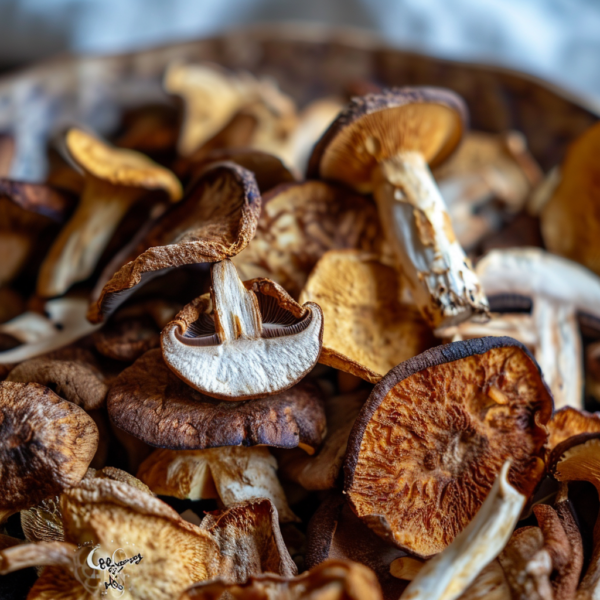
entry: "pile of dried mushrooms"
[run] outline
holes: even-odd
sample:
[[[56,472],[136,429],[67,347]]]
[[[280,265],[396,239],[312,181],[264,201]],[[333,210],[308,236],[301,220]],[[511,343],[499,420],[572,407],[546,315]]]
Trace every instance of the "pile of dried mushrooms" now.
[[[108,141],[83,127],[69,127],[55,149],[45,184],[0,178],[0,541],[0,597],[39,600],[120,597],[142,600],[475,600],[586,600],[600,597],[600,413],[588,412],[600,403],[600,184],[600,123],[572,142],[563,162],[545,177],[518,131],[493,134],[467,130],[468,108],[456,93],[438,88],[376,89],[363,97],[319,99],[301,109],[271,81],[209,65],[177,62],[164,73],[165,105],[147,105],[123,115],[121,128]],[[14,143],[0,146],[0,164],[10,165]],[[517,218],[527,213],[531,231],[509,230]]]

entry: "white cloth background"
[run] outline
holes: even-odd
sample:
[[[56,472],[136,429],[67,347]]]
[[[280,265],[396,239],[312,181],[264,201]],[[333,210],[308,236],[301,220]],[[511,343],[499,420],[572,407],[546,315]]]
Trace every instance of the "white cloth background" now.
[[[446,57],[502,64],[533,73],[589,96],[600,98],[600,0],[206,0],[0,0],[0,63],[7,64],[34,60],[65,50],[92,53],[114,52],[217,33],[225,29],[251,23],[295,20],[312,21],[326,24],[353,25],[379,32],[386,39],[396,45]]]

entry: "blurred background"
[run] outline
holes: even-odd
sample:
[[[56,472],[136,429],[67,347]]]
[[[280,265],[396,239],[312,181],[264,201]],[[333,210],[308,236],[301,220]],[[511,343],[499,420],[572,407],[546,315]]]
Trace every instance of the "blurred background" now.
[[[249,0],[0,0],[0,69],[12,68],[60,53],[112,53],[216,34],[225,30],[251,24],[299,20],[323,25],[354,26],[375,32],[394,45],[448,58],[499,64],[529,72],[557,83],[583,95],[600,99],[600,0]]]

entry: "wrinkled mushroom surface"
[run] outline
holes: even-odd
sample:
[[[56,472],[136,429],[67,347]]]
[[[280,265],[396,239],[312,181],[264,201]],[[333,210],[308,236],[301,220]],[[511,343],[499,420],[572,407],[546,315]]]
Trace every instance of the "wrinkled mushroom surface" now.
[[[590,433],[600,433],[600,415],[597,413],[593,413],[569,407],[566,407],[555,412],[548,425],[549,435],[548,444],[551,450],[569,438],[583,434]]]

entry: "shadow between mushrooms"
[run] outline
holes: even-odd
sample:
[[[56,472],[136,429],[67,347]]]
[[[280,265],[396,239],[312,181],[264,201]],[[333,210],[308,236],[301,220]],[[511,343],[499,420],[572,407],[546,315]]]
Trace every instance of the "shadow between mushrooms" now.
[[[227,260],[211,265],[212,285],[210,295],[201,296],[182,310],[173,321],[162,330],[161,343],[165,363],[181,379],[202,393],[218,398],[235,401],[261,397],[286,390],[305,376],[316,364],[321,350],[323,331],[323,316],[320,307],[312,301],[300,306],[277,284],[267,279],[256,279],[242,283],[232,262]]]
[[[108,412],[112,422],[119,428],[151,445],[178,450],[210,448],[220,446],[245,446],[264,445],[288,448],[301,447],[311,454],[319,446],[325,433],[325,415],[321,393],[313,384],[303,381],[290,389],[270,397],[240,402],[220,401],[200,393],[185,384],[168,369],[163,360],[160,350],[156,349],[148,352],[120,374],[111,385],[107,399]]]
[[[429,557],[444,549],[462,530],[480,508],[504,462],[509,459],[513,462],[508,481],[528,498],[543,475],[547,425],[552,413],[552,398],[532,357],[520,343],[513,339],[489,337],[435,347],[397,366],[377,384],[358,417],[351,432],[345,460],[345,491],[352,509],[378,534],[419,557]]]

